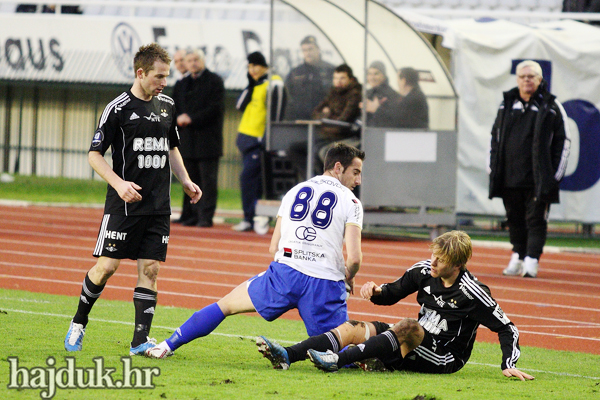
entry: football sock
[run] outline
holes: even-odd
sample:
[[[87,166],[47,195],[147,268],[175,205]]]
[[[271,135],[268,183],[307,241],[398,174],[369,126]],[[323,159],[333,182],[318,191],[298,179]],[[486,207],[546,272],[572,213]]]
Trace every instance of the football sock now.
[[[189,342],[197,338],[205,336],[212,332],[225,318],[225,316],[216,302],[196,312],[183,324],[175,331],[171,337],[166,340],[169,347],[172,351]]]
[[[372,358],[376,358],[383,357],[392,353],[400,348],[400,345],[396,336],[390,329],[369,339],[362,344],[355,347],[350,347],[343,352],[338,354],[339,357],[337,365],[340,367],[354,362]]]
[[[134,288],[133,300],[135,311],[135,328],[132,342],[131,343],[131,347],[136,347],[147,341],[155,311],[155,309],[157,302],[157,292],[150,289],[139,287]]]
[[[93,306],[96,301],[100,296],[105,286],[106,285],[96,285],[90,280],[87,274],[82,284],[82,288],[77,311],[73,318],[73,322],[86,326],[88,322],[88,316]]]
[[[288,354],[289,359],[291,363],[307,359],[307,350],[312,349],[324,352],[328,350],[331,350],[337,353],[341,350],[341,345],[333,332],[330,331],[323,334],[309,338],[292,346],[285,348]]]

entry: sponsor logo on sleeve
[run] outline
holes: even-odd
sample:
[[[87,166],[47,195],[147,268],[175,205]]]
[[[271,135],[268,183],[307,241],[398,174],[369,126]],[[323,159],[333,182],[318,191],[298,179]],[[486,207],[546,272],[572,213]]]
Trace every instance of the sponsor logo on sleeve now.
[[[92,147],[95,148],[100,146],[103,140],[103,134],[101,130],[97,130],[94,135],[92,142]]]
[[[498,318],[503,324],[507,325],[506,324],[510,323],[510,319],[506,316],[501,308],[497,303],[494,311],[493,314],[496,318]]]

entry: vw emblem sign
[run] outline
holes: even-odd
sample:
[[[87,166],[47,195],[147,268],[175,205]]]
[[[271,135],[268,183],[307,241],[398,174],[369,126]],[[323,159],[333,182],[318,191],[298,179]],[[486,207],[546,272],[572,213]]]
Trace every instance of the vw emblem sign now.
[[[133,70],[133,57],[138,50],[142,43],[140,38],[136,31],[129,24],[122,22],[117,25],[112,32],[111,45],[113,58],[118,69],[122,75],[130,79],[135,77],[135,73]]]

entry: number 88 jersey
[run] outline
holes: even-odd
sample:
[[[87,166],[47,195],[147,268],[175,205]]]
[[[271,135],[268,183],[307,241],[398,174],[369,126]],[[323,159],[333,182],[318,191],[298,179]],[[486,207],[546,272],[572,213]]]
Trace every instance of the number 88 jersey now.
[[[345,279],[345,264],[343,256],[343,242],[346,224],[353,224],[362,229],[363,219],[363,212],[362,205],[349,188],[342,185],[340,181],[332,177],[324,176],[317,176],[294,187],[283,198],[278,214],[281,219],[281,237],[275,261],[289,266],[309,276],[336,281]]]

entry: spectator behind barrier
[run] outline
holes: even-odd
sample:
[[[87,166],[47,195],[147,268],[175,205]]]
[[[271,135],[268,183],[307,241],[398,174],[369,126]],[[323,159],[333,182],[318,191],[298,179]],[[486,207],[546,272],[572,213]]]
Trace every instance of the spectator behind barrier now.
[[[396,111],[396,106],[400,99],[400,95],[390,87],[385,66],[381,61],[375,61],[371,63],[367,72],[367,82],[370,86],[366,94],[367,127],[393,127],[394,115]]]
[[[401,97],[396,104],[395,112],[393,115],[392,126],[400,128],[422,128],[427,129],[429,124],[427,100],[419,85],[419,72],[413,68],[409,67],[401,68],[398,75],[398,86]]]
[[[285,85],[289,98],[285,113],[285,120],[310,120],[313,111],[326,95],[330,87],[334,69],[334,66],[322,60],[320,49],[314,36],[306,36],[300,43],[304,60],[303,63],[295,67],[288,75],[285,81]]]
[[[316,108],[313,113],[313,119],[323,120],[323,124],[318,131],[313,150],[314,174],[319,176],[323,171],[323,160],[328,149],[336,142],[343,142],[348,145],[356,147],[360,143],[359,130],[353,129],[353,124],[360,115],[359,105],[361,101],[362,87],[354,77],[352,69],[346,63],[335,68],[333,75],[333,86],[326,97]],[[308,178],[306,168],[307,150],[307,141],[291,144],[289,151],[289,155],[297,169],[299,179],[303,180]]]

